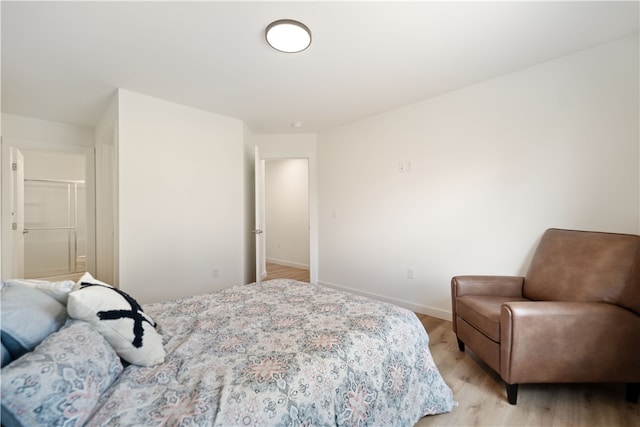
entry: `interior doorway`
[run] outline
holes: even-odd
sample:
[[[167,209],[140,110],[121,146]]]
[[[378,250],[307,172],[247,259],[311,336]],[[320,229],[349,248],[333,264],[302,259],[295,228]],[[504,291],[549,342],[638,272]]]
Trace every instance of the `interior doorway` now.
[[[94,207],[93,181],[88,171],[93,171],[92,150],[79,147],[46,146],[42,144],[21,144],[17,141],[3,140],[3,153],[2,278],[21,278],[47,280],[75,280],[95,265],[95,227],[93,219]],[[24,218],[19,227],[13,218]]]
[[[309,250],[310,244],[309,227],[309,175],[308,158],[300,159],[268,159],[265,163],[265,240],[267,276],[273,276],[274,270],[284,271],[309,270]],[[288,270],[281,267],[290,267]]]
[[[253,231],[255,239],[256,281],[267,279],[266,266],[267,261],[266,248],[267,241],[271,236],[266,226],[265,175],[266,162],[274,160],[292,160],[300,159],[304,160],[306,167],[306,207],[307,211],[305,236],[308,239],[303,262],[293,261],[293,267],[286,268],[296,268],[300,267],[308,272],[309,277],[308,281],[313,284],[317,283],[318,277],[318,249],[317,186],[317,166],[315,150],[299,151],[265,144],[265,147],[255,146],[255,186],[254,190],[256,211],[255,218],[255,227]],[[278,258],[270,252],[270,260],[276,259],[280,261],[287,261],[286,257]],[[285,249],[282,241],[280,241],[280,249]],[[278,240],[268,243],[277,245]],[[267,146],[266,152],[261,152]]]
[[[74,153],[59,153],[31,150],[21,150],[24,158],[24,202],[23,206],[24,218],[24,278],[31,279],[59,280],[66,279],[77,280],[86,270],[87,240],[86,187],[86,163],[83,155]]]

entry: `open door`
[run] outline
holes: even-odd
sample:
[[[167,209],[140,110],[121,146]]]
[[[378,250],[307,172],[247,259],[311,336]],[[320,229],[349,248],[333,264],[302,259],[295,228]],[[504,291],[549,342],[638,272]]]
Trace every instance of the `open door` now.
[[[17,148],[11,147],[9,151],[9,198],[4,200],[9,203],[9,215],[11,247],[11,253],[4,259],[7,261],[6,270],[4,273],[7,278],[24,278],[24,189],[24,156]]]
[[[265,161],[260,158],[259,147],[255,146],[255,227],[253,231],[255,235],[256,281],[259,284],[266,276],[266,255],[265,222]]]
[[[14,148],[15,155],[14,160],[14,164],[16,164],[14,187],[15,189],[13,206],[12,208],[15,215],[14,221],[16,225],[13,238],[15,253],[14,251],[15,261],[15,277],[20,278],[24,278],[24,256],[25,240],[24,236],[25,232],[24,211],[24,156],[19,150]]]

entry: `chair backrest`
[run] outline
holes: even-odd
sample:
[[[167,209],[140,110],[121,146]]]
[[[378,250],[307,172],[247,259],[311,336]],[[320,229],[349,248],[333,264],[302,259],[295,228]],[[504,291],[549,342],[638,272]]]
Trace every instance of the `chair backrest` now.
[[[605,302],[620,305],[640,315],[640,236],[627,234],[555,229],[547,229],[542,237],[533,257],[524,283],[523,296],[532,300],[551,301]]]

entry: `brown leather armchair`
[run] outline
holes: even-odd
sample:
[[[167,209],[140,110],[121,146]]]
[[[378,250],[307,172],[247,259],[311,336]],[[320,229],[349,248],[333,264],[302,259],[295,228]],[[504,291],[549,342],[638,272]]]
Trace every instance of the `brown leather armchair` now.
[[[549,229],[542,236],[525,277],[505,276],[458,276],[451,278],[452,296],[453,329],[457,336],[460,351],[464,351],[466,345],[502,377],[505,383],[509,404],[516,404],[518,384],[535,383],[626,382],[627,400],[637,403],[640,392],[640,236],[635,235],[554,229]]]

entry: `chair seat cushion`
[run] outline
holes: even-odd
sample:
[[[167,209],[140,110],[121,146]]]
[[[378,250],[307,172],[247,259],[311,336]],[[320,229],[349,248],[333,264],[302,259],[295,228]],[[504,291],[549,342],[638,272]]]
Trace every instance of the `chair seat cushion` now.
[[[500,342],[500,321],[501,307],[505,302],[524,301],[528,300],[524,298],[493,296],[465,295],[456,298],[456,311],[458,316],[466,321],[496,343]]]

